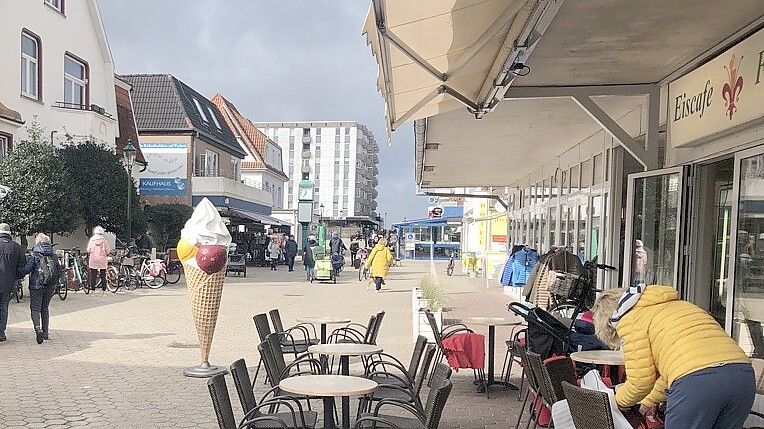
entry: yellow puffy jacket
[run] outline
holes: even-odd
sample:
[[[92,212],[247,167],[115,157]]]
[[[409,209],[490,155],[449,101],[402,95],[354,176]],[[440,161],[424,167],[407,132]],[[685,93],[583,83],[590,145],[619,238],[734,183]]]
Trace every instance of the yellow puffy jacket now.
[[[627,381],[616,389],[616,401],[621,406],[627,407],[641,403],[647,406],[666,401],[665,391],[677,379],[692,372],[725,363],[750,363],[749,359],[737,344],[706,311],[689,302],[680,300],[676,291],[672,287],[652,285],[647,287],[634,307],[622,317],[616,328],[618,335],[622,338]]]
[[[366,261],[366,267],[371,269],[371,277],[385,277],[393,260],[393,257],[390,251],[387,247],[377,243],[373,248]]]

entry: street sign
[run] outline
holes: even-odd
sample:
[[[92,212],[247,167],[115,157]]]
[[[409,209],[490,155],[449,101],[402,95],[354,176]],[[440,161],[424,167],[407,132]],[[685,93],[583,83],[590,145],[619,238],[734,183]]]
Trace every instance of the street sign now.
[[[6,197],[11,191],[11,189],[6,186],[2,185],[0,185],[0,199],[2,199]]]

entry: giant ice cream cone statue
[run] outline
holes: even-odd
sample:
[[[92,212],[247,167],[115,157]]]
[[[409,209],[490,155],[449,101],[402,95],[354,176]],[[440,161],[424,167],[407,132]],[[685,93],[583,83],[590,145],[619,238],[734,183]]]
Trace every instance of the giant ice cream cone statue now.
[[[178,255],[183,264],[193,317],[200,345],[202,363],[198,366],[187,368],[183,374],[192,377],[210,377],[227,370],[209,364],[208,360],[219,309],[225,275],[228,248],[231,243],[231,237],[217,210],[211,202],[205,198],[197,206],[181,232],[181,238],[177,247]]]

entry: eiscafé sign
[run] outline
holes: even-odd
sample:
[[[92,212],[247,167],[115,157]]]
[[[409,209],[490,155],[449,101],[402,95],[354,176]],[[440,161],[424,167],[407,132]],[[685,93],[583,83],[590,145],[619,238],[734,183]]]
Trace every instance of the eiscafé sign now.
[[[669,144],[673,147],[680,147],[700,143],[703,139],[737,126],[764,117],[764,30],[761,30],[692,72],[669,84],[668,124]]]

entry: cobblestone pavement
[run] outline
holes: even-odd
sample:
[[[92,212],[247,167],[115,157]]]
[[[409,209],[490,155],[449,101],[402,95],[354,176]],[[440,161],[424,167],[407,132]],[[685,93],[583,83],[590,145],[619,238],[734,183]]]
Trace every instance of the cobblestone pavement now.
[[[71,293],[64,303],[54,297],[51,307],[51,339],[42,345],[36,345],[29,317],[29,299],[11,303],[7,341],[0,344],[0,428],[64,428],[75,427],[104,428],[217,428],[216,421],[204,380],[187,378],[182,375],[182,369],[198,363],[198,345],[183,281],[157,290],[144,289],[116,294],[93,294]],[[407,261],[403,267],[393,267],[384,293],[374,293],[358,282],[354,271],[346,271],[338,284],[309,284],[303,280],[303,271],[288,273],[284,267],[275,272],[262,268],[250,269],[248,278],[228,278],[224,293],[210,360],[214,364],[227,365],[242,356],[251,368],[257,364],[257,337],[251,316],[278,307],[286,325],[303,315],[323,315],[346,316],[363,324],[374,311],[386,310],[386,316],[377,342],[406,363],[412,346],[411,288],[422,274],[429,270],[429,263]],[[517,392],[492,390],[490,399],[476,392],[471,382],[472,371],[463,371],[453,376],[454,389],[441,423],[440,428],[512,428],[518,412]],[[483,280],[463,276],[445,277],[445,264],[436,264],[449,293],[447,319],[458,319],[473,315],[506,315],[505,305],[510,299],[497,287],[486,288]],[[497,373],[505,355],[504,339],[509,337],[509,330],[497,328]],[[258,398],[266,390],[261,378],[256,391]],[[233,396],[232,403],[239,416],[238,400]],[[229,379],[229,388],[234,396],[233,383]],[[359,372],[357,363],[350,370]],[[477,333],[487,328],[476,326]]]

